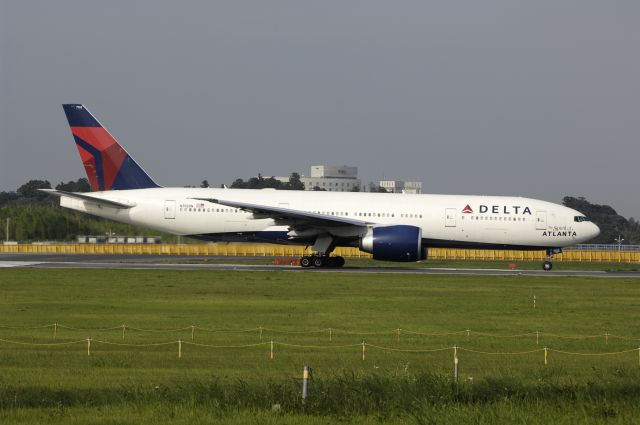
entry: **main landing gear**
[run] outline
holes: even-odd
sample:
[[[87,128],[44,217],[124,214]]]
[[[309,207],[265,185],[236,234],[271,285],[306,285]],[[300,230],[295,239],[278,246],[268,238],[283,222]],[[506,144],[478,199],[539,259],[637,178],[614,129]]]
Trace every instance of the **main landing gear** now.
[[[545,260],[543,264],[543,270],[548,271],[552,269],[553,265],[552,263],[554,254],[558,254],[562,252],[562,249],[558,248],[554,248],[556,249],[547,249],[546,251],[546,255]]]
[[[300,260],[300,266],[304,268],[312,267],[319,268],[340,268],[344,266],[345,262],[344,258],[339,256],[335,257],[323,256],[319,256],[313,255],[311,256],[303,256]]]

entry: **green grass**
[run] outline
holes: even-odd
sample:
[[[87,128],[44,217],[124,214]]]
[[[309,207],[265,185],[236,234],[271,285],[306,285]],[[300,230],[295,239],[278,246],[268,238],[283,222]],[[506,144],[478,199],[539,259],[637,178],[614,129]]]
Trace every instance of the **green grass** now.
[[[339,419],[347,423],[466,423],[547,423],[550,416],[557,423],[631,423],[640,412],[640,371],[638,351],[640,332],[637,297],[639,280],[524,276],[432,276],[251,272],[0,269],[0,325],[31,326],[58,323],[84,331],[59,327],[54,341],[52,327],[37,329],[0,329],[0,339],[36,344],[81,341],[66,346],[37,346],[0,343],[0,423],[209,423],[217,420],[232,423],[327,423]],[[608,353],[637,349],[625,354],[602,356],[577,356],[551,351],[546,367],[542,351],[512,356],[477,353],[537,351],[543,347],[570,352]],[[303,408],[299,395],[302,365],[314,367],[311,396]],[[263,344],[244,348],[213,348],[185,344],[179,360],[177,340],[191,341],[190,325],[197,325],[194,342],[214,346]],[[460,381],[452,383],[453,345],[469,349],[460,351]],[[428,353],[384,350],[368,346],[363,362],[360,342],[395,350],[449,349]],[[101,330],[124,324],[131,328],[185,330],[149,332],[126,329],[124,341],[121,329]],[[481,334],[512,335],[541,330],[540,345],[536,345],[535,336],[494,337]],[[441,336],[401,333],[398,341],[397,328],[425,333],[464,332]],[[172,341],[162,346],[112,346],[98,341],[141,345]],[[553,335],[598,335],[582,339],[561,338]],[[94,339],[89,357],[83,340],[88,337]],[[269,359],[270,340],[275,340],[274,360]],[[611,337],[605,345],[604,332],[633,339]],[[332,328],[332,342],[326,329]]]

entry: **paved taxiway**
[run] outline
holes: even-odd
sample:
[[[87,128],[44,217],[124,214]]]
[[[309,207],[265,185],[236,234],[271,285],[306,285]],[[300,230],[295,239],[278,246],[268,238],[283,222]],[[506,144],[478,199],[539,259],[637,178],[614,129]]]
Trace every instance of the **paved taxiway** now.
[[[351,267],[347,266],[341,269],[305,269],[295,266],[234,264],[234,258],[225,257],[179,256],[112,255],[41,254],[40,254],[0,254],[0,267],[46,268],[131,269],[167,270],[224,270],[247,271],[283,271],[313,273],[369,273],[431,275],[446,274],[469,275],[491,275],[554,276],[609,277],[618,277],[640,278],[640,272],[633,272],[579,271],[572,271],[560,270],[554,271],[532,270],[480,269],[446,268],[383,267]],[[225,263],[209,263],[204,260],[211,261],[224,259]]]

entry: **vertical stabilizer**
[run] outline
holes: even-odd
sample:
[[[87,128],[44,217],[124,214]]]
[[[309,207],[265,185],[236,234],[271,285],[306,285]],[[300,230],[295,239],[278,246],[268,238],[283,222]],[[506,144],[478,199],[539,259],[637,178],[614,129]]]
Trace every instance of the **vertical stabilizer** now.
[[[150,188],[159,187],[107,130],[94,117],[82,104],[64,104],[63,107],[88,178],[92,191],[120,190]]]

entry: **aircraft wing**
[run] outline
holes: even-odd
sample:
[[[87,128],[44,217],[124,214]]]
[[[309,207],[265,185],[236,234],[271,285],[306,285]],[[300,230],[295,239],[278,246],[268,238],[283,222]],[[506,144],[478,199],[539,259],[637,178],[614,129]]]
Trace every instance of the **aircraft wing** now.
[[[270,218],[284,220],[290,220],[313,226],[323,227],[332,226],[330,227],[343,226],[367,226],[369,222],[361,220],[344,217],[335,216],[304,211],[294,209],[247,203],[243,202],[226,200],[209,198],[192,198],[192,199],[209,202],[240,209]]]
[[[133,207],[137,204],[132,203],[130,204],[96,197],[82,193],[71,192],[63,191],[52,189],[38,189],[41,191],[53,195],[61,197],[64,196],[81,200],[94,203],[100,206],[102,206],[119,209],[128,209]]]

